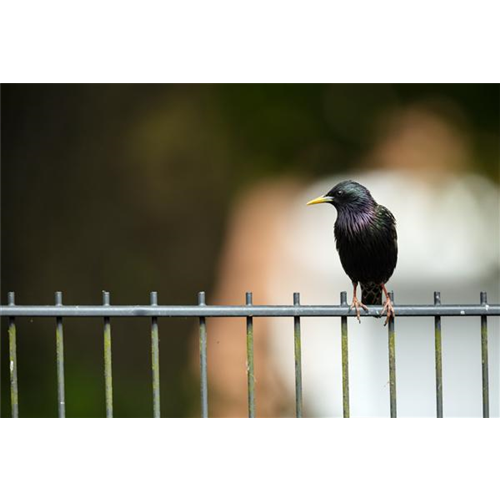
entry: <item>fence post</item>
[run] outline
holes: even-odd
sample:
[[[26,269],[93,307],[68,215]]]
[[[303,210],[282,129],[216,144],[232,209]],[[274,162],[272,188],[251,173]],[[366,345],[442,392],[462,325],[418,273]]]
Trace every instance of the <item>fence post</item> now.
[[[395,336],[394,317],[391,316],[388,323],[388,337],[389,359],[389,372],[390,394],[390,414],[391,418],[397,418],[397,404],[396,381],[396,359]],[[389,292],[390,301],[394,304],[394,296],[393,292]]]
[[[437,418],[443,418],[443,409],[442,364],[442,347],[441,324],[441,316],[437,315],[435,317],[435,361],[436,383],[436,408]],[[434,292],[434,306],[441,306],[441,299],[440,292]]]
[[[302,385],[301,352],[301,323],[300,316],[294,316],[294,347],[295,369],[295,384],[296,406],[296,418],[302,418]],[[293,295],[293,302],[294,306],[300,306],[300,293],[296,292]]]
[[[19,418],[19,403],[18,388],[17,365],[17,336],[15,320],[14,316],[9,316],[8,324],[9,340],[9,364],[10,374],[11,396],[11,412],[12,418]],[[15,296],[14,292],[8,292],[8,306],[15,306]]]
[[[349,387],[349,377],[348,354],[348,321],[347,316],[341,316],[341,339],[342,361],[342,377],[343,399],[343,418],[350,418]],[[347,307],[347,293],[343,291],[340,296],[340,300],[341,306]]]
[[[482,314],[481,319],[481,348],[482,370],[482,396],[483,402],[483,418],[489,418],[489,373],[488,350],[488,335],[487,316]],[[481,292],[480,297],[481,305],[487,306],[487,292]]]
[[[104,364],[105,386],[105,393],[106,415],[107,418],[113,418],[113,398],[112,375],[112,359],[110,318],[106,316],[104,318]],[[103,291],[103,306],[107,307],[110,306],[110,295],[108,291]]]
[[[255,418],[255,387],[254,364],[254,355],[253,332],[253,319],[249,314],[247,317],[246,339],[247,349],[247,361],[248,405],[249,418]],[[251,306],[253,301],[251,292],[246,292],[246,305]]]
[[[161,418],[160,393],[160,373],[159,350],[159,342],[158,319],[157,317],[153,316],[151,320],[151,344],[152,366],[152,379],[153,401],[153,414],[154,418]],[[150,294],[150,302],[151,306],[158,306],[158,296],[156,291],[152,291]]]
[[[207,363],[207,341],[206,318],[201,316],[199,317],[199,341],[200,363],[200,384],[201,406],[201,416],[204,418],[208,418],[208,386]],[[205,306],[205,292],[201,291],[198,295],[198,306]]]

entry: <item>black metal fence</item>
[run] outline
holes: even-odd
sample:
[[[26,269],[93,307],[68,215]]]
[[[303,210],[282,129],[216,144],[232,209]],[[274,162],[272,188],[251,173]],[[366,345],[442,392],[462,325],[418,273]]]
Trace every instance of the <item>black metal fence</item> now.
[[[346,292],[342,292],[339,306],[300,305],[300,293],[293,294],[293,305],[269,306],[253,305],[251,292],[246,294],[246,304],[241,306],[206,306],[204,291],[199,293],[197,306],[168,306],[158,305],[157,292],[151,292],[150,305],[124,306],[111,305],[109,292],[103,292],[103,304],[99,306],[74,306],[62,305],[62,292],[56,292],[54,306],[16,306],[14,292],[9,292],[7,306],[0,306],[0,316],[8,317],[11,417],[19,417],[19,392],[17,374],[16,317],[54,317],[56,324],[56,351],[58,398],[58,417],[65,417],[64,357],[63,318],[72,317],[103,317],[105,404],[107,417],[113,417],[112,349],[111,336],[111,317],[151,317],[151,355],[153,406],[153,417],[160,417],[159,339],[158,317],[199,317],[200,382],[201,416],[208,417],[207,334],[206,317],[246,317],[247,378],[248,382],[248,417],[256,417],[253,336],[253,317],[294,317],[295,384],[296,416],[302,417],[301,317],[340,317],[341,321],[343,416],[350,417],[349,392],[348,317],[355,315],[348,306]],[[443,394],[441,320],[442,316],[480,317],[480,340],[481,344],[483,417],[489,417],[488,325],[487,317],[500,315],[500,305],[488,305],[486,292],[481,292],[479,305],[441,305],[440,293],[434,292],[434,305],[395,305],[396,317],[435,317],[435,359],[436,417],[443,418]],[[397,417],[395,329],[396,320],[392,318],[388,323],[388,355],[389,361],[390,417]],[[361,310],[361,316],[380,316],[381,307],[373,306],[366,312]]]

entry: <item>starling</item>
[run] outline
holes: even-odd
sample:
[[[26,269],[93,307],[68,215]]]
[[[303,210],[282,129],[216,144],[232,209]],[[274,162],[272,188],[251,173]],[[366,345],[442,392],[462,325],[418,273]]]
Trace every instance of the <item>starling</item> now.
[[[334,187],[325,195],[310,201],[308,205],[327,203],[334,205],[337,210],[337,217],[334,228],[334,235],[342,266],[344,270],[353,283],[353,299],[350,309],[355,308],[357,317],[360,322],[360,307],[368,311],[366,305],[382,305],[382,290],[385,295],[385,302],[381,315],[387,312],[386,325],[391,316],[394,317],[394,308],[385,285],[393,273],[397,260],[397,244],[396,221],[391,212],[385,207],[376,203],[367,188],[354,181],[349,180],[341,182]],[[358,282],[361,286],[361,302],[357,298],[356,293]]]

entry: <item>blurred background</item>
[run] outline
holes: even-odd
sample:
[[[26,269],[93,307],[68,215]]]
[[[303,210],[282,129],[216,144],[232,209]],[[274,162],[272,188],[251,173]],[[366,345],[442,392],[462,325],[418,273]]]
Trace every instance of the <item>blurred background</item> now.
[[[15,291],[17,304],[53,304],[55,290],[62,290],[65,304],[100,304],[102,290],[109,290],[112,304],[148,304],[150,291],[157,290],[160,304],[195,304],[198,290],[206,290],[208,303],[244,303],[244,291],[253,290],[255,303],[291,303],[293,291],[301,291],[303,303],[338,303],[340,290],[346,290],[351,301],[351,286],[340,267],[333,240],[334,208],[304,206],[305,201],[325,193],[336,182],[349,177],[364,183],[379,201],[395,212],[400,240],[400,260],[391,286],[399,303],[431,303],[433,290],[443,291],[443,302],[479,302],[479,290],[487,290],[490,302],[499,302],[499,176],[500,102],[498,85],[1,85],[1,302],[5,305],[8,290]],[[65,321],[66,416],[98,417],[105,416],[101,320],[73,319]],[[53,319],[18,319],[18,373],[21,416],[57,417],[55,347],[55,327]],[[149,321],[141,319],[112,320],[114,401],[116,417],[152,416]],[[199,416],[196,320],[162,318],[160,324],[161,396],[162,417]],[[245,416],[244,320],[209,320],[209,397],[213,416]],[[256,321],[257,416],[293,416],[293,358],[283,332],[291,335],[291,321]],[[450,416],[481,415],[479,321],[470,320],[453,340],[444,333],[443,348],[454,356],[444,360],[444,405]],[[432,320],[411,323],[407,336],[398,335],[398,390],[404,415],[427,416],[434,402],[433,381]],[[375,329],[381,344],[374,345],[352,321],[351,391],[353,416],[383,416],[388,403],[385,365],[372,360],[386,358],[386,333],[375,319],[364,328]],[[332,343],[331,356],[312,367],[325,348],[308,338],[308,328],[339,334],[338,319],[328,317],[329,323],[304,325],[304,397],[308,416],[339,416],[341,405],[340,358]],[[499,372],[498,320],[490,321],[492,414],[498,416]],[[1,416],[10,414],[7,327],[3,317],[1,335]],[[367,362],[355,363],[356,352]]]

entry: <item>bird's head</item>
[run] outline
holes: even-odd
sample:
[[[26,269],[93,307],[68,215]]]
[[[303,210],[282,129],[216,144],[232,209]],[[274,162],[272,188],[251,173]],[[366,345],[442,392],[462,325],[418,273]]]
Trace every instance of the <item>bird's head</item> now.
[[[338,211],[345,209],[348,210],[359,210],[372,208],[375,204],[375,202],[367,188],[354,181],[349,180],[347,181],[343,181],[334,186],[326,195],[313,199],[306,204],[310,205],[322,203],[328,203],[334,205]]]

